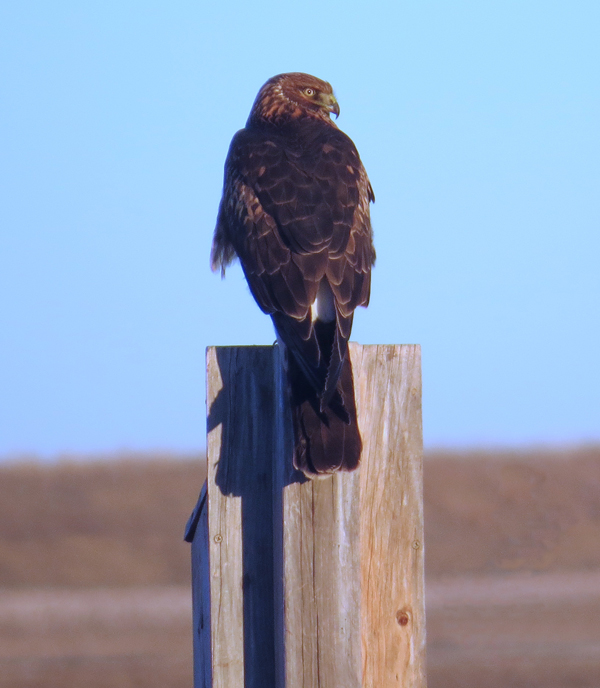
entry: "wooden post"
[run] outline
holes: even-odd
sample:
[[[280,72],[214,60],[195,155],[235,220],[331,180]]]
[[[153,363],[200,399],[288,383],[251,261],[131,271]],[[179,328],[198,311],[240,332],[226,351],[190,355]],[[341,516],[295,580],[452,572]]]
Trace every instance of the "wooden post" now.
[[[425,688],[425,633],[423,573],[422,450],[420,352],[419,346],[351,346],[359,420],[364,446],[360,470],[309,482],[291,466],[291,436],[280,347],[220,347],[207,349],[208,459],[207,498],[200,502],[189,523],[187,538],[193,542],[195,688]]]

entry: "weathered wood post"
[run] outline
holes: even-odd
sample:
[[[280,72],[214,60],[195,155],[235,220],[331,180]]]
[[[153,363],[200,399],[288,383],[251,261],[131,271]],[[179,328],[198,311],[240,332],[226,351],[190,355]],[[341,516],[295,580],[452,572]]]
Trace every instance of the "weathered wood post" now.
[[[420,347],[416,346],[351,345],[359,421],[364,445],[361,467],[356,471],[309,482],[291,466],[291,425],[287,416],[280,347],[216,347],[207,349],[208,481],[188,526],[187,538],[192,542],[195,688],[425,688],[425,631],[423,573],[422,443]]]

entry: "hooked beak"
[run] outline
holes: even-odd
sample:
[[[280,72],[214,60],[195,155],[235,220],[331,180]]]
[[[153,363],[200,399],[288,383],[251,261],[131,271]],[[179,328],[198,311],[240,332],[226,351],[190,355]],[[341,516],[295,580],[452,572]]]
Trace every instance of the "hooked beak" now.
[[[338,102],[333,94],[322,94],[320,100],[323,107],[331,114],[335,114],[336,118],[339,117],[340,112],[340,108]]]
[[[338,103],[334,96],[333,95],[330,97],[331,101],[329,110],[331,114],[332,113],[336,115],[336,120],[339,116],[340,112],[340,108]]]

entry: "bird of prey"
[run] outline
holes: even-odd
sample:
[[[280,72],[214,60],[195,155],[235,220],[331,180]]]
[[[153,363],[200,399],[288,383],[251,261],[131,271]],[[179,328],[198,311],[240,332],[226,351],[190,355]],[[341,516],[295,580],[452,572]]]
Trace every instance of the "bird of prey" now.
[[[251,291],[260,308],[272,318],[279,341],[287,347],[287,363],[295,441],[294,466],[311,478],[358,467],[362,444],[357,422],[353,378],[348,346],[355,307],[369,305],[371,268],[375,260],[369,206],[375,196],[354,143],[332,121],[331,114],[339,115],[340,109],[329,83],[303,73],[284,73],[269,79],[259,91],[244,129],[237,132],[232,140],[225,165],[224,185],[212,247],[211,267],[224,275],[226,267],[237,255]]]

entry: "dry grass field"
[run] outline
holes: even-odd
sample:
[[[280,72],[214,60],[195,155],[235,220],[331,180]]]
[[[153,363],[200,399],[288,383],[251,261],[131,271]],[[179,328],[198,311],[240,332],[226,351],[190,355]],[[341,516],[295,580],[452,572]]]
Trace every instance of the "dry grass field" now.
[[[56,464],[19,463],[0,465],[0,688],[135,688],[182,688],[191,686],[191,622],[189,584],[189,546],[182,541],[183,528],[201,487],[204,473],[199,459],[157,456],[92,462],[63,461]],[[598,688],[600,684],[600,447],[570,451],[448,453],[429,454],[425,463],[428,677],[429,688]]]
[[[455,454],[441,453],[428,455],[425,465],[425,523],[429,688],[600,688],[600,447],[568,451],[552,451]]]

